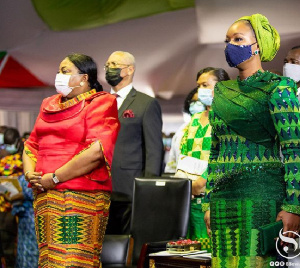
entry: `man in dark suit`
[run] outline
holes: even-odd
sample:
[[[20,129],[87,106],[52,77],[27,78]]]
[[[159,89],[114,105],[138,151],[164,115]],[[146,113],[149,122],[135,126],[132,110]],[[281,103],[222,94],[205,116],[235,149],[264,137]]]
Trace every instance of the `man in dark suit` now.
[[[134,89],[132,83],[135,70],[135,61],[134,56],[127,52],[117,51],[110,55],[105,65],[106,77],[107,82],[112,86],[111,93],[116,95],[118,106],[121,127],[115,147],[112,168],[112,172],[113,192],[123,193],[132,198],[133,186],[134,177],[155,176],[160,176],[161,172],[163,157],[162,130],[161,108],[157,100]]]

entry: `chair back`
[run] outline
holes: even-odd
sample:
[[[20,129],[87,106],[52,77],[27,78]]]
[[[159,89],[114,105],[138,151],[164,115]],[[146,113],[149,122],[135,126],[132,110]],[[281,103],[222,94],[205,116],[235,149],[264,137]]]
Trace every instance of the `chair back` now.
[[[132,250],[130,246],[131,244],[131,236],[129,235],[105,235],[104,238],[101,256],[101,259],[103,267],[109,267],[113,265],[118,265],[121,267],[126,267],[131,261],[131,252]]]
[[[190,209],[191,191],[191,180],[180,178],[161,178],[136,178],[134,182],[131,225],[131,232],[134,242],[132,259],[134,264],[137,263],[143,243],[178,239],[181,237],[185,237],[187,233]]]

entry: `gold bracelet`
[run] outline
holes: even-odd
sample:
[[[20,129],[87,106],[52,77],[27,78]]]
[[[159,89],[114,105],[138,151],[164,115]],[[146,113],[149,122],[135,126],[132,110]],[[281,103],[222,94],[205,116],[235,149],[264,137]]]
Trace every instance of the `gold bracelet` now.
[[[26,179],[27,174],[32,171],[26,171],[24,175]]]

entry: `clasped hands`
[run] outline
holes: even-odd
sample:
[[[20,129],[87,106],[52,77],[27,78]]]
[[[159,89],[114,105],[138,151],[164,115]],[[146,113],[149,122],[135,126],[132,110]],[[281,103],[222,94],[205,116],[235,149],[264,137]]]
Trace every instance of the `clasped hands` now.
[[[53,173],[47,173],[43,175],[42,172],[30,172],[32,171],[28,172],[27,173],[25,177],[26,181],[27,181],[31,184],[32,188],[36,190],[43,191],[55,188],[56,185],[55,184],[52,178],[53,178]]]

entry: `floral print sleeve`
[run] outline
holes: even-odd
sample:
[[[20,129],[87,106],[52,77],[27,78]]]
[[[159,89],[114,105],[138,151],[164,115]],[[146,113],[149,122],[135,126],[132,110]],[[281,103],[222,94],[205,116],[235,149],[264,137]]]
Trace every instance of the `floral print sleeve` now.
[[[292,79],[283,79],[277,88],[273,92],[270,97],[269,106],[270,111],[280,142],[285,170],[286,193],[286,197],[283,202],[282,209],[288,212],[300,214],[300,121],[299,102],[296,95],[297,88]]]

